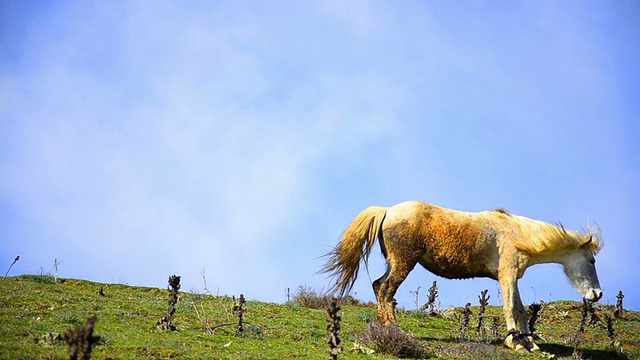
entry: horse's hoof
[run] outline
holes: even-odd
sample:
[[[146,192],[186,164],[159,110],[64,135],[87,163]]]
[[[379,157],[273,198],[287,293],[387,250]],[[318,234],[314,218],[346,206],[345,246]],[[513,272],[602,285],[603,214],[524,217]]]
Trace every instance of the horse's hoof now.
[[[540,350],[538,346],[533,342],[533,336],[524,336],[517,334],[511,333],[505,338],[504,345],[508,348],[517,352],[522,353],[526,353]]]
[[[504,341],[504,345],[508,348],[512,350],[514,350],[516,349],[516,345],[514,342],[514,336],[513,334],[509,334],[505,339]]]
[[[527,347],[530,352],[540,351],[540,349],[537,344],[533,341],[533,337],[531,336],[526,336],[526,338],[525,338],[528,344],[528,346]]]
[[[517,344],[514,350],[519,353],[529,353],[529,350],[522,344]]]

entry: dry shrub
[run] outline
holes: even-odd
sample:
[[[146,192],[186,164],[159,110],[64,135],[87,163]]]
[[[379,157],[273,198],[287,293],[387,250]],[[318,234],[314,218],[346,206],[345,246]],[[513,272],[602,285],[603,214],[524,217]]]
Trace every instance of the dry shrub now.
[[[327,294],[320,294],[316,291],[306,286],[299,286],[293,300],[301,305],[301,306],[313,309],[325,309],[327,304],[334,296]],[[338,305],[343,306],[369,306],[368,304],[364,304],[350,295],[348,295],[342,298],[338,298]]]
[[[329,298],[325,295],[320,295],[314,290],[308,287],[304,286],[299,286],[297,291],[294,297],[294,301],[300,304],[301,306],[313,309],[325,309],[326,305]]]
[[[429,354],[419,339],[403,331],[399,326],[393,325],[382,325],[375,323],[370,323],[366,329],[361,334],[357,336],[357,341],[378,352],[401,358],[409,358],[424,359],[429,357]]]
[[[430,347],[430,350],[439,357],[454,358],[463,358],[473,360],[484,360],[488,359],[503,360],[513,359],[511,354],[500,351],[499,347],[479,342],[465,341],[467,342],[454,343],[443,345],[437,345]]]

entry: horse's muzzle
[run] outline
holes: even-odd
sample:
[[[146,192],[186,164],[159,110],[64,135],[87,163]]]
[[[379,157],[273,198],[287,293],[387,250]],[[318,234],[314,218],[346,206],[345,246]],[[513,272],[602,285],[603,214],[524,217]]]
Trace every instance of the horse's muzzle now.
[[[596,302],[600,300],[602,298],[603,294],[602,290],[600,289],[592,289],[589,293],[590,296],[586,296],[585,298],[590,301],[592,302]]]

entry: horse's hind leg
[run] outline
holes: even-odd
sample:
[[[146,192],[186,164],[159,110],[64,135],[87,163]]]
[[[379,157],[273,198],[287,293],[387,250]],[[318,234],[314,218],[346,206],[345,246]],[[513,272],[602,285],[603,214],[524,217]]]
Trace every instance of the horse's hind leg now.
[[[400,285],[406,278],[410,272],[416,265],[418,261],[394,261],[388,258],[387,265],[387,271],[380,279],[376,280],[373,284],[378,303],[378,322],[384,325],[396,324],[395,313],[395,301],[394,297]]]
[[[378,314],[378,322],[383,324],[387,322],[386,316],[387,312],[385,304],[385,298],[383,295],[388,287],[387,280],[389,276],[392,265],[388,260],[386,266],[386,270],[384,274],[378,279],[373,282],[373,287],[374,293],[376,297]]]
[[[384,274],[378,279],[373,282],[373,287],[374,293],[376,297],[376,300],[379,300],[379,292],[382,282],[388,277],[390,268],[391,265],[387,262],[386,270]]]

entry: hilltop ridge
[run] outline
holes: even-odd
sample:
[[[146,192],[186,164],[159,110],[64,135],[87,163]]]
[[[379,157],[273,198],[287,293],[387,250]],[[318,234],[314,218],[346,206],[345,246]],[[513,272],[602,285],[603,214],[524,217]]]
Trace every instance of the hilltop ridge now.
[[[72,279],[58,279],[57,283],[49,275],[25,275],[0,279],[0,359],[68,359],[68,349],[60,337],[68,328],[83,324],[91,316],[97,316],[94,333],[101,337],[92,354],[94,359],[269,359],[292,358],[329,359],[329,347],[326,343],[326,310],[308,308],[295,301],[279,304],[247,301],[244,307],[244,331],[242,337],[236,336],[236,316],[232,310],[238,300],[231,296],[218,296],[180,292],[173,323],[178,331],[155,330],[154,326],[167,312],[169,292],[163,289],[99,283]],[[545,353],[534,354],[535,358],[548,358],[551,354],[560,359],[569,359],[575,351],[581,352],[582,358],[601,359],[640,358],[640,312],[624,311],[622,319],[614,319],[615,345],[604,327],[604,316],[613,314],[613,305],[597,305],[597,313],[603,322],[588,326],[575,342],[581,319],[581,303],[569,301],[557,301],[543,305],[536,327],[543,339],[536,341]],[[402,329],[419,339],[430,354],[443,358],[472,359],[496,358],[501,359],[516,359],[530,357],[507,350],[501,343],[504,333],[501,307],[487,306],[484,333],[476,331],[478,308],[473,306],[468,328],[464,334],[460,332],[462,314],[454,309],[432,316],[423,311],[399,310],[398,321]],[[358,337],[376,317],[375,308],[353,302],[357,305],[343,305],[340,312],[342,349],[339,359],[388,359],[394,357],[377,352],[366,354],[371,348],[358,342]],[[500,322],[496,329],[491,328],[494,317]],[[251,299],[249,290],[243,296]]]

